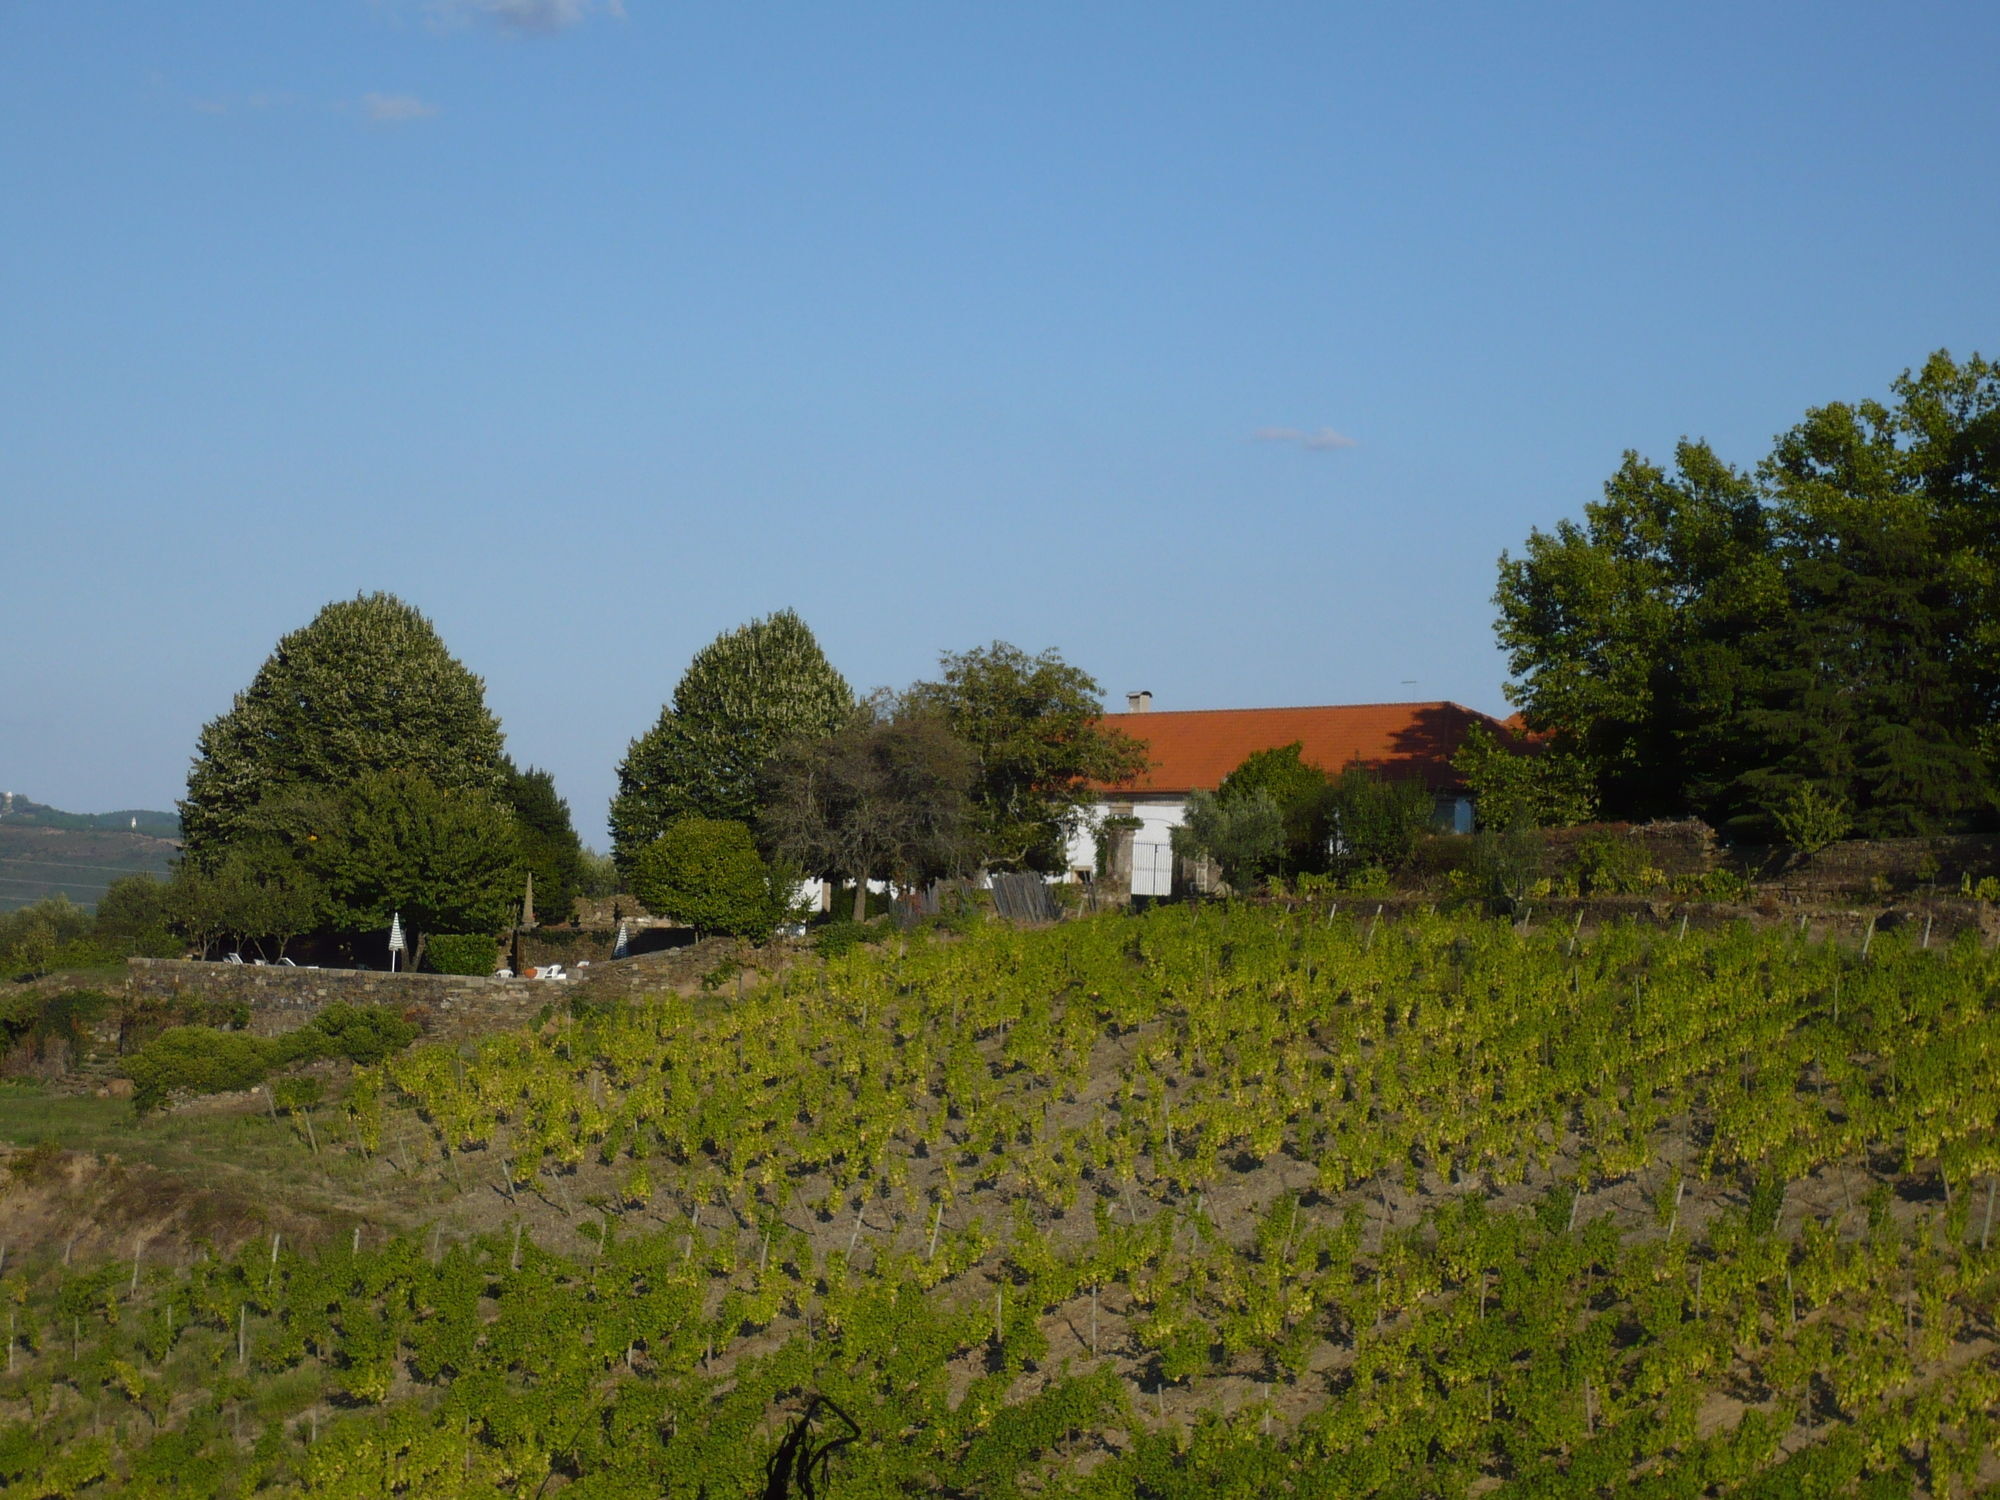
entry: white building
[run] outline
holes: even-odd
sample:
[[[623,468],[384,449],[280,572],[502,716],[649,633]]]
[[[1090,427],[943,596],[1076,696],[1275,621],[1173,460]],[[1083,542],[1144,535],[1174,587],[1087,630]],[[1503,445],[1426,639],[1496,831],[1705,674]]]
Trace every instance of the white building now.
[[[1170,831],[1184,821],[1187,796],[1194,790],[1213,791],[1250,753],[1300,744],[1302,759],[1335,775],[1355,762],[1388,779],[1417,779],[1436,797],[1440,827],[1470,833],[1473,823],[1471,797],[1450,762],[1472,726],[1481,725],[1508,741],[1518,737],[1518,726],[1451,702],[1152,712],[1150,693],[1128,694],[1128,712],[1105,715],[1102,724],[1146,743],[1153,768],[1129,783],[1099,789],[1099,800],[1071,842],[1068,862],[1074,874],[1095,876],[1098,872],[1099,835],[1107,818],[1137,819],[1117,830],[1117,845],[1128,831],[1132,895],[1170,895],[1175,874]]]

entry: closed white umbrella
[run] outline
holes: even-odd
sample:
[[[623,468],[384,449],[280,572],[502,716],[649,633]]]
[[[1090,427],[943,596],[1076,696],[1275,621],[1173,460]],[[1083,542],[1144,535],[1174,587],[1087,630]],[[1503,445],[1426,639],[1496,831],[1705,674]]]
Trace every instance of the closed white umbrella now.
[[[406,940],[400,924],[400,911],[393,913],[388,945],[391,958],[391,972],[396,970],[398,956],[406,951]]]
[[[613,959],[621,959],[629,956],[629,945],[627,925],[625,921],[621,919],[618,926],[614,942]]]

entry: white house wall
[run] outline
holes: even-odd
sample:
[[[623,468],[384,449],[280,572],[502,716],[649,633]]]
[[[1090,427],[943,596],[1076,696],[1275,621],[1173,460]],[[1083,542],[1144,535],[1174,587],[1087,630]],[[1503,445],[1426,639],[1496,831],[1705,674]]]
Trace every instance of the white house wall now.
[[[1120,809],[1129,808],[1129,815],[1140,820],[1140,827],[1132,831],[1135,882],[1134,894],[1169,895],[1171,875],[1171,830],[1184,824],[1186,804],[1180,797],[1149,800],[1130,798],[1119,801]],[[1111,808],[1103,802],[1088,808],[1085,818],[1069,843],[1068,864],[1071,870],[1098,873],[1096,836]],[[1142,871],[1157,868],[1164,883],[1157,889],[1142,889]]]

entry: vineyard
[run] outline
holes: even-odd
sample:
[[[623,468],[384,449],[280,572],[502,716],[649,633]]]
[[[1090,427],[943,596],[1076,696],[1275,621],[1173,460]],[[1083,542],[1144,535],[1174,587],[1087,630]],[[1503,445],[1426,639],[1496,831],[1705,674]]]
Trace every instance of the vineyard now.
[[[1993,1218],[2000,1175],[2000,955],[1891,933],[1843,948],[1785,930],[1522,929],[1467,915],[1396,920],[1324,905],[1289,912],[1217,905],[906,941],[800,968],[742,997],[606,1005],[457,1050],[423,1045],[353,1073],[309,1143],[353,1175],[429,1173],[494,1206],[478,1233],[368,1226],[304,1252],[278,1238],[172,1262],[6,1259],[0,1480],[18,1495],[756,1495],[789,1422],[817,1392],[859,1429],[826,1471],[830,1495],[1963,1495],[2000,1484],[2000,1251]]]

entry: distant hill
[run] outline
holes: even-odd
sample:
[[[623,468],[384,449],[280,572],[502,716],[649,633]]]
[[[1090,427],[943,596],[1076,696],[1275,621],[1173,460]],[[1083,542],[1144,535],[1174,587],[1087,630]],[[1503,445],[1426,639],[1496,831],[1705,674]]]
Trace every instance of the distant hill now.
[[[80,905],[92,908],[110,882],[136,872],[165,876],[179,848],[179,822],[173,813],[134,809],[98,814],[68,813],[13,793],[0,794],[0,911],[22,906],[60,893]]]
[[[97,814],[81,814],[65,812],[14,793],[0,793],[0,823],[76,831],[107,830],[138,832],[157,838],[179,840],[180,828],[177,814],[143,809],[129,809]]]

